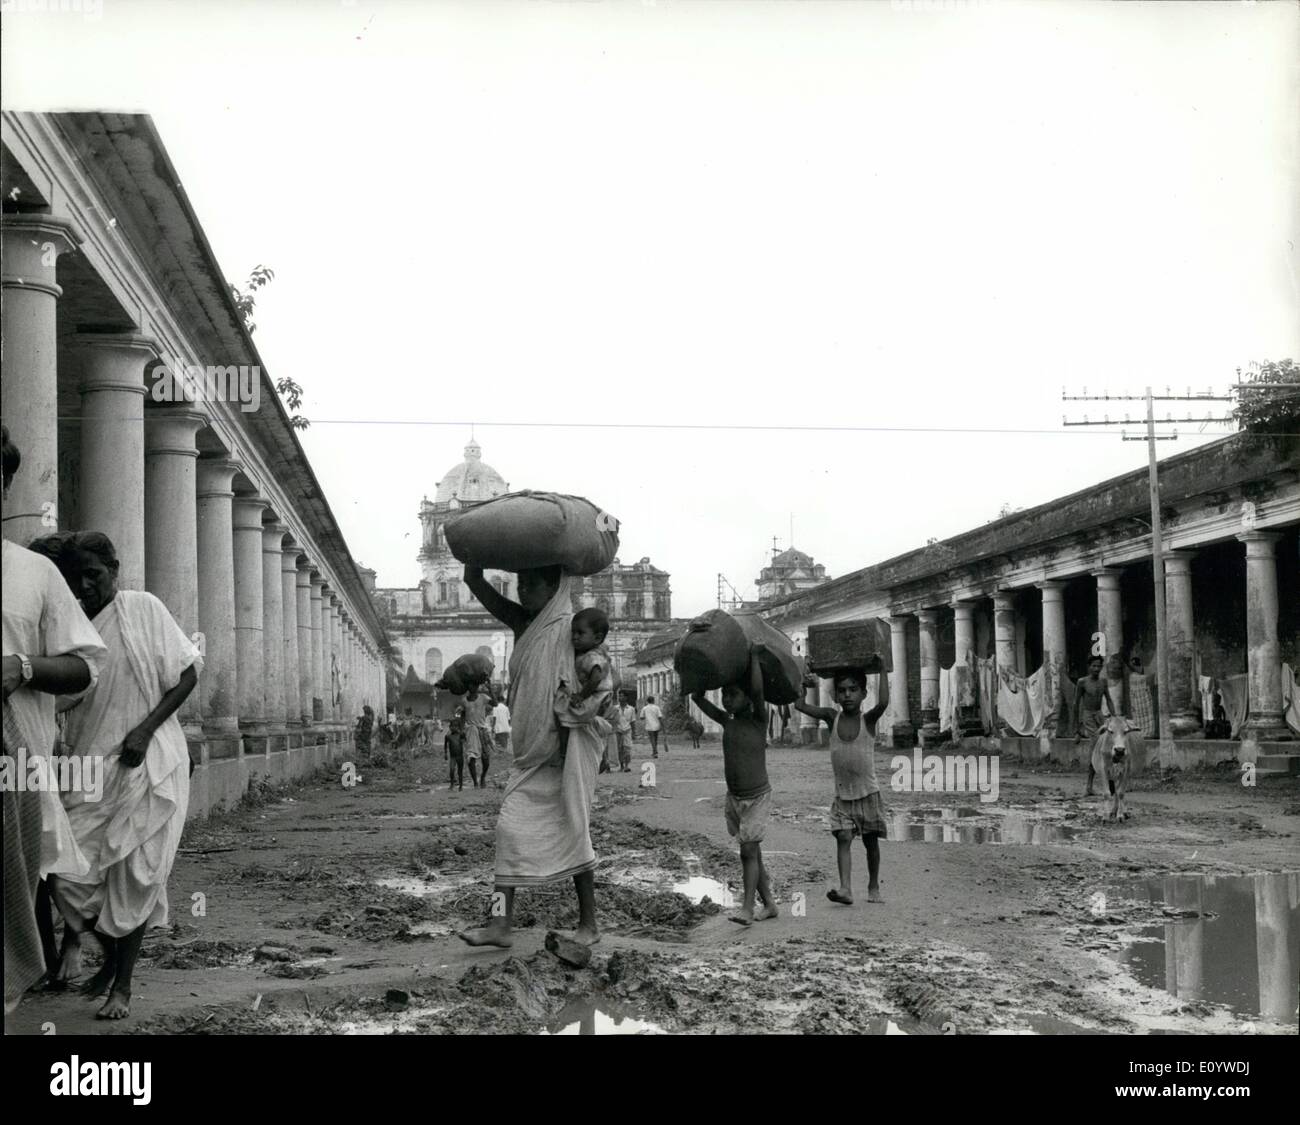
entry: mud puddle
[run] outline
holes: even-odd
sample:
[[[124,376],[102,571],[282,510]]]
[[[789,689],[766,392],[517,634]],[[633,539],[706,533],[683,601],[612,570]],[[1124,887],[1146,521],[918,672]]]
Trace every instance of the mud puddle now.
[[[598,1001],[594,998],[586,998],[567,1005],[540,1033],[544,1035],[597,1035],[666,1034],[666,1030],[658,1024],[631,1016],[621,1009]]]
[[[896,810],[892,815],[891,839],[903,841],[938,843],[1037,845],[1069,843],[1080,835],[1080,828],[1065,822],[1070,816],[1054,815],[1052,811],[968,806],[934,806]]]
[[[1295,1032],[1298,1018],[1297,997],[1300,992],[1300,872],[1235,876],[1204,874],[1178,874],[1133,881],[1115,888],[1114,894],[1157,908],[1168,920],[1143,926],[1125,936],[1125,945],[1112,955],[1137,981],[1187,1002],[1194,1010],[1202,1005],[1222,1005],[1244,1020],[1262,1020]]]

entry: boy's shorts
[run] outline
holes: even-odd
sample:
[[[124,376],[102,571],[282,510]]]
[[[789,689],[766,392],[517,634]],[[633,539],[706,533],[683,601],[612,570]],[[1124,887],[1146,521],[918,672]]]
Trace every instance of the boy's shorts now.
[[[835,796],[830,811],[830,827],[832,832],[851,831],[854,836],[869,836],[888,837],[888,832],[884,806],[880,793],[876,792],[855,800],[842,800]]]
[[[759,843],[763,839],[771,805],[771,790],[753,799],[738,799],[728,792],[725,805],[725,818],[729,835],[736,837],[739,843]]]

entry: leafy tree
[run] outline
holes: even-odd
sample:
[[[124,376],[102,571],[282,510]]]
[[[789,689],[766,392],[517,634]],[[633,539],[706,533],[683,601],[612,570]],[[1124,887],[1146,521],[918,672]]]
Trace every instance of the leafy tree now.
[[[232,284],[230,290],[238,311],[250,335],[257,329],[253,317],[255,309],[255,292],[267,285],[274,279],[274,271],[268,267],[258,265],[251,273],[243,291]],[[276,380],[276,390],[284,399],[291,412],[290,419],[291,426],[298,429],[307,429],[310,424],[309,420],[297,412],[302,404],[302,387],[288,376]]]
[[[1243,430],[1256,434],[1279,434],[1300,432],[1300,369],[1290,358],[1279,361],[1268,361],[1260,364],[1240,382],[1236,405],[1233,411],[1234,417]]]

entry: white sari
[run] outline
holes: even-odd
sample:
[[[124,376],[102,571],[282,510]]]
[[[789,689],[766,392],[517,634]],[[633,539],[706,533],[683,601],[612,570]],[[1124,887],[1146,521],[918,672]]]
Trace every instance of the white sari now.
[[[147,592],[121,591],[93,620],[109,651],[97,685],[68,714],[66,740],[73,753],[103,759],[103,795],[95,802],[82,793],[65,794],[64,803],[79,847],[89,864],[88,873],[60,878],[57,893],[60,908],[87,920],[98,918],[97,929],[112,937],[125,937],[143,924],[166,925],[168,917],[166,885],[183,830],[189,797],[189,758],[185,736],[175,712],[157,730],[140,765],[129,769],[119,763],[123,738],[149,715],[188,667],[202,668],[201,656],[160,600]]]
[[[599,717],[589,722],[561,719],[570,731],[566,759],[562,769],[553,763],[559,744],[554,704],[560,682],[576,683],[571,632],[573,578],[565,574],[554,597],[519,638],[510,661],[510,708],[515,758],[507,783],[496,832],[496,884],[509,887],[545,884],[594,868],[596,860],[590,836],[590,811],[608,723]]]

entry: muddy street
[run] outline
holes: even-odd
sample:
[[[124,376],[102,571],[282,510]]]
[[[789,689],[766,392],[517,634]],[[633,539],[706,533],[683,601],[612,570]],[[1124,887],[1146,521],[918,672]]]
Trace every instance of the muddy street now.
[[[235,812],[189,827],[170,885],[173,925],[146,938],[131,1020],[110,1028],[93,1020],[94,1005],[76,995],[28,996],[9,1022],[12,1031],[69,1033],[818,1032],[921,1034],[1225,1031],[1295,1034],[1300,903],[1300,778],[1264,778],[1250,790],[1229,773],[1146,775],[1134,786],[1127,823],[1104,824],[1078,773],[1005,767],[997,802],[940,793],[890,793],[890,838],[882,846],[882,903],[867,903],[865,853],[854,850],[855,905],[829,903],[836,854],[828,826],[831,772],[823,750],[777,746],[768,751],[775,809],[763,847],[781,915],[745,929],[727,920],[741,887],[738,855],[724,828],[721,746],[708,740],[699,750],[674,749],[655,763],[655,787],[642,787],[643,743],[632,773],[601,775],[593,818],[601,940],[587,966],[568,965],[544,947],[548,931],[574,928],[577,910],[570,885],[520,892],[512,950],[469,949],[454,934],[484,920],[491,890],[493,836],[504,768],[485,790],[448,791],[440,749],[411,760],[366,762],[353,789],[329,772],[297,786],[258,790]],[[881,751],[876,768],[884,781],[890,755]]]

